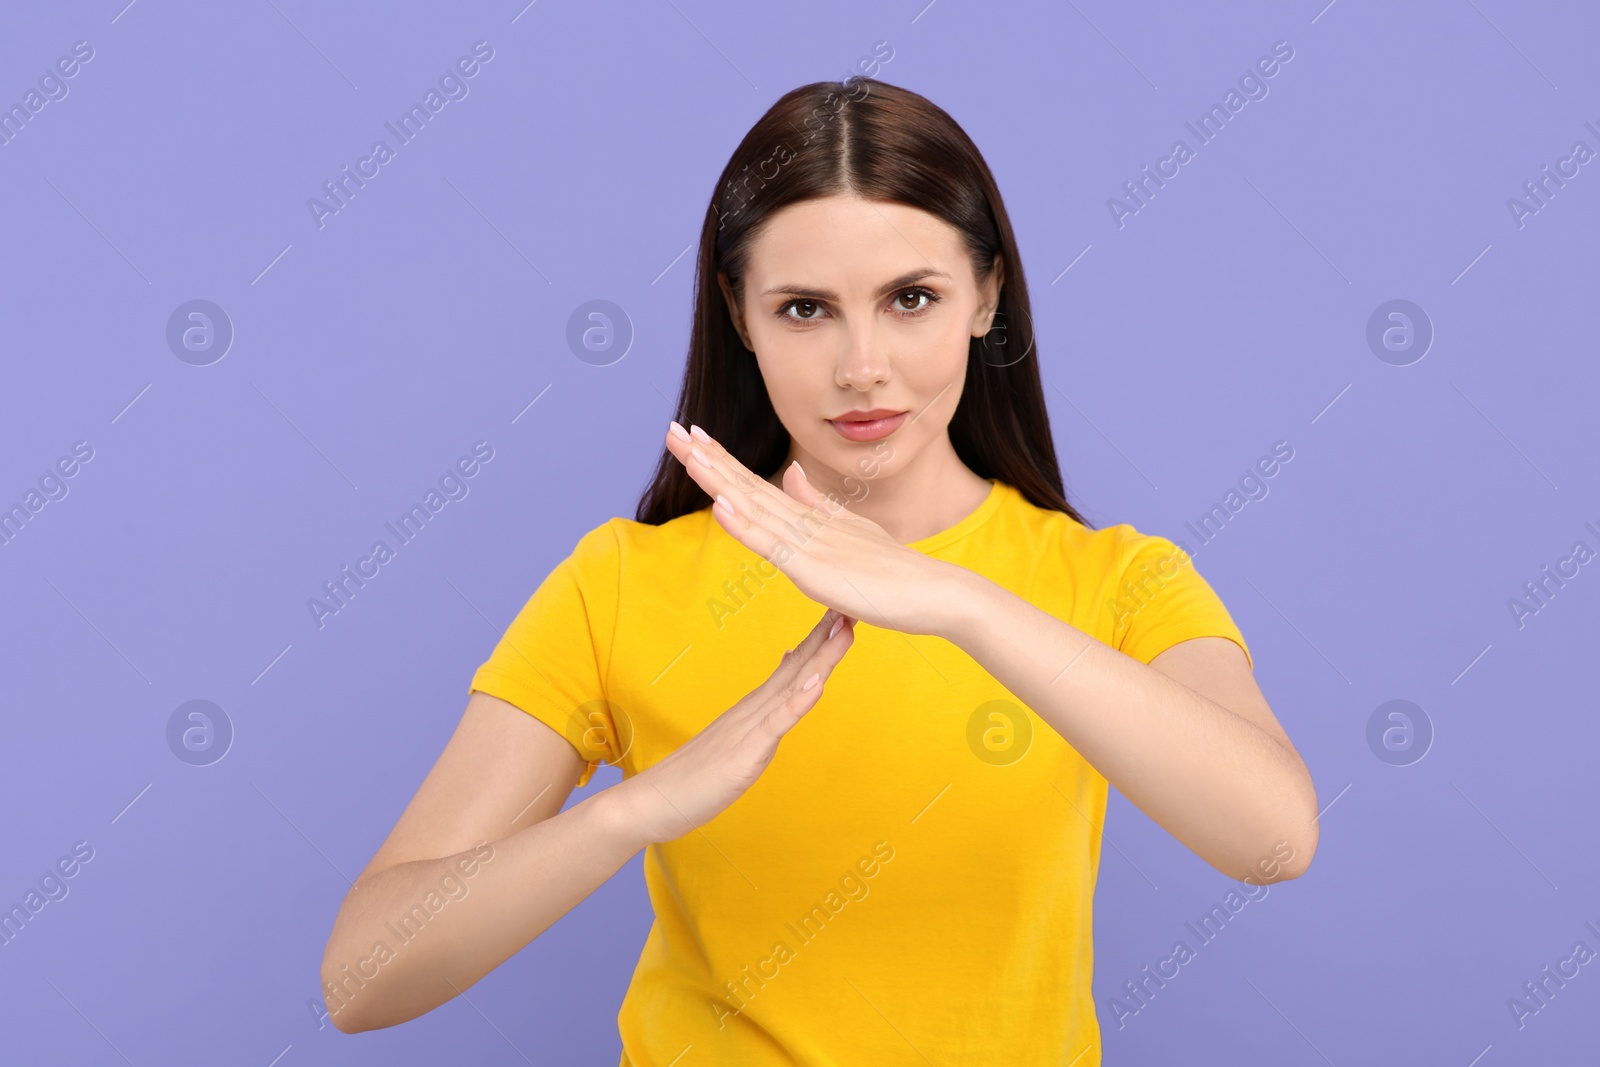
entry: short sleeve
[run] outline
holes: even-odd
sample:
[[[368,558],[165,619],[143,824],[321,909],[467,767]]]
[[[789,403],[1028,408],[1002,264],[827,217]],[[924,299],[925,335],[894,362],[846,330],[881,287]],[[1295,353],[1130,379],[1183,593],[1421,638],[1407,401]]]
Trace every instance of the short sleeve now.
[[[1219,597],[1197,570],[1190,555],[1168,538],[1139,534],[1130,527],[1121,555],[1120,579],[1108,593],[1105,609],[1112,615],[1113,647],[1146,664],[1165,650],[1185,640],[1205,636],[1224,637],[1238,644],[1253,669],[1253,658],[1243,636]]]
[[[553,568],[521,608],[490,655],[473,674],[468,692],[481,691],[510,703],[562,735],[586,764],[577,786],[586,786],[601,762],[619,763],[627,746],[618,729],[630,729],[614,715],[606,696],[610,654],[616,624],[621,545],[610,521],[584,535],[570,554]]]

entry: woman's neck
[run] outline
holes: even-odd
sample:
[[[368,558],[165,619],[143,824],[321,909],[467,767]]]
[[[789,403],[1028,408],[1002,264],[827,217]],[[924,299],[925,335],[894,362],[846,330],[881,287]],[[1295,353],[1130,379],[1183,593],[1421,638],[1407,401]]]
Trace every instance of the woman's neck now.
[[[949,529],[976,510],[988,496],[992,484],[972,471],[959,458],[945,436],[942,448],[932,446],[915,457],[915,462],[902,469],[895,464],[893,455],[884,463],[863,449],[864,471],[858,466],[835,471],[793,444],[781,467],[766,480],[781,489],[784,470],[797,459],[812,485],[825,494],[831,491],[851,512],[875,522],[901,544],[915,542]]]

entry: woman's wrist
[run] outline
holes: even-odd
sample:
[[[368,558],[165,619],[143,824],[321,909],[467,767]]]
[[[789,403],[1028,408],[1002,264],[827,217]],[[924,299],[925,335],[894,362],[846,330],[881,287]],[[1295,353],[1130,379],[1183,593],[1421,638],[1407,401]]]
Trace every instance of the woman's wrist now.
[[[966,651],[982,624],[985,611],[997,586],[982,575],[961,566],[943,561],[935,561],[941,569],[934,580],[926,583],[930,596],[930,602],[923,612],[928,626],[923,632],[940,636]]]
[[[584,800],[578,807],[587,807],[586,818],[591,822],[593,830],[608,847],[615,847],[625,852],[624,862],[653,841],[648,829],[650,823],[646,812],[640,810],[636,785],[629,779],[625,779]]]

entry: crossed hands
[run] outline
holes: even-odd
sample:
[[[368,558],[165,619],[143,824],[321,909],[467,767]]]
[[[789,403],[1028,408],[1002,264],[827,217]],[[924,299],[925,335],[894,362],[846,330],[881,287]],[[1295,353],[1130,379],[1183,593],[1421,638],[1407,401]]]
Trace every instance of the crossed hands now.
[[[663,759],[604,791],[637,844],[668,842],[697,830],[736,802],[766,770],[776,756],[780,741],[820,699],[833,671],[854,643],[856,620],[913,634],[934,633],[938,596],[955,567],[897,543],[880,525],[853,513],[811,484],[796,463],[784,473],[782,490],[752,473],[698,426],[688,433],[674,421],[666,446],[715,502],[713,513],[725,532],[781,569],[805,595],[829,608],[806,636],[784,654],[770,676]]]

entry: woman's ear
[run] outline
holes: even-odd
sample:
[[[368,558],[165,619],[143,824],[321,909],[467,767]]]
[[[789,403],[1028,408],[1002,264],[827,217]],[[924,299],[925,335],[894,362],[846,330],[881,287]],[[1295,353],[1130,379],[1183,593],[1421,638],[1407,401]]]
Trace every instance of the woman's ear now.
[[[742,310],[731,289],[727,276],[724,271],[718,271],[717,280],[737,333],[745,347],[753,353],[753,348],[743,320]]]
[[[1002,255],[997,252],[994,258],[993,265],[988,277],[979,287],[979,304],[975,315],[971,333],[975,337],[984,337],[993,326],[1000,303],[1000,296],[1004,282],[1004,261]]]

